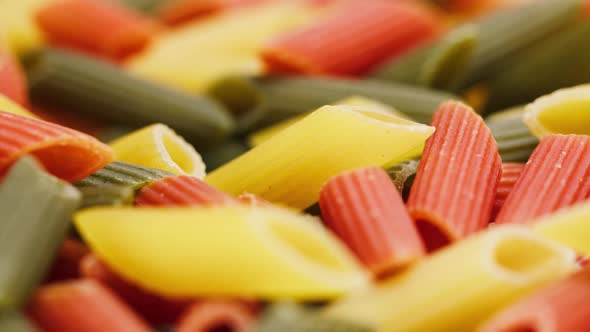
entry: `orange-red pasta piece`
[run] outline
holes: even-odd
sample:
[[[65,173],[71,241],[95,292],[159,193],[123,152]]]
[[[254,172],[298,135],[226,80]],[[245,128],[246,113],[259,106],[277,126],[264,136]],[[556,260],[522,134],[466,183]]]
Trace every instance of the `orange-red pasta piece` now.
[[[138,316],[107,288],[93,280],[77,280],[43,286],[35,293],[28,308],[28,313],[44,332],[97,332],[114,331],[137,332],[152,332],[151,327]]]
[[[171,176],[154,182],[149,185],[142,188],[135,200],[136,205],[143,206],[198,206],[221,205],[237,203],[237,200],[225,193],[212,187],[203,181],[191,176]]]
[[[590,192],[590,137],[582,135],[550,135],[543,139],[534,151],[510,194],[508,196],[496,219],[497,224],[520,223],[524,224],[532,222],[535,218],[587,199]]]
[[[469,107],[459,102],[447,102],[442,104],[433,117],[432,125],[436,127],[435,133],[427,140],[421,161],[410,194],[408,205],[409,212],[416,222],[424,241],[429,250],[435,250],[451,242],[459,240],[487,227],[490,219],[498,184],[501,178],[502,166],[498,148],[490,130],[481,118]]]
[[[508,196],[514,187],[526,164],[518,163],[504,163],[502,166],[502,176],[497,189],[492,216],[492,221],[496,217],[499,212],[504,204]]]
[[[175,330],[177,332],[212,332],[217,331],[238,332],[245,331],[254,325],[256,318],[256,314],[248,304],[237,300],[223,300],[206,300],[198,302],[190,307],[180,320]]]
[[[29,106],[29,100],[27,92],[27,86],[25,77],[21,67],[13,56],[4,51],[0,47],[0,94],[4,95],[19,104],[26,108]]]
[[[319,200],[322,217],[328,226],[359,258],[373,273],[377,277],[381,277],[406,266],[423,256],[425,252],[424,247],[415,226],[406,209],[402,197],[385,171],[377,167],[370,167],[343,173],[328,180],[321,190]]]
[[[531,296],[521,300],[497,314],[477,331],[480,332],[585,332],[590,331],[590,269],[586,268],[572,276],[546,288]]]
[[[114,157],[111,148],[90,136],[71,129],[47,122],[32,119],[0,111],[0,175],[6,172],[9,167],[17,160],[24,155],[31,154],[36,157],[51,174],[70,182],[76,182],[99,170],[112,161]]]
[[[365,73],[375,66],[390,58],[397,56],[436,36],[440,29],[438,14],[426,7],[406,1],[373,0],[348,2],[341,9],[316,23],[277,38],[264,47],[261,55],[270,73],[330,74],[347,76]]]
[[[81,242],[72,238],[66,238],[59,250],[55,258],[47,279],[50,282],[64,281],[65,280],[76,279],[80,277],[80,273],[79,268],[82,258],[90,252],[88,248]]]
[[[82,259],[80,266],[80,271],[82,276],[97,281],[111,290],[152,324],[163,324],[175,322],[182,314],[192,301],[181,299],[171,299],[165,298],[150,292],[122,278],[93,254],[89,254]]]
[[[49,3],[37,11],[36,20],[38,25],[51,43],[55,45],[70,48],[75,48],[85,52],[89,52],[113,59],[119,59],[138,51],[145,47],[157,30],[155,24],[149,20],[113,1],[103,0],[63,0]]]

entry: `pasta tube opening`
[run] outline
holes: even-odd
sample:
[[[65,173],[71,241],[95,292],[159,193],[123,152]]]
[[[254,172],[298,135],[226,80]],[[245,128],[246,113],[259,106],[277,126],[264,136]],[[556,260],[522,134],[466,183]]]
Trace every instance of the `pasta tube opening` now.
[[[549,134],[571,134],[590,135],[590,114],[588,110],[590,107],[590,84],[570,88],[562,89],[542,97],[527,106],[524,120],[531,130],[536,136],[541,138]]]
[[[563,247],[557,246],[543,240],[523,233],[500,238],[494,243],[492,243],[492,258],[493,269],[498,273],[503,274],[512,279],[529,279],[533,276],[541,274],[549,269],[551,269],[555,262],[562,262],[564,255],[572,255],[572,252]]]
[[[162,139],[154,138],[165,159],[170,158],[169,163],[170,161],[172,167],[177,168],[181,172],[188,174],[193,174],[196,172],[201,172],[202,161],[197,158],[196,154],[187,152],[193,150],[193,149],[188,143],[178,136],[171,132],[165,126],[158,126],[155,132],[156,136],[160,136]]]

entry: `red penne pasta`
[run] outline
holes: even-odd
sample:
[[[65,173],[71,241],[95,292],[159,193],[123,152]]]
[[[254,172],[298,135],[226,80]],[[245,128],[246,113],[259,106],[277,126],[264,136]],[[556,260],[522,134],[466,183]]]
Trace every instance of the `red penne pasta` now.
[[[590,269],[586,268],[570,277],[544,289],[533,295],[520,301],[497,314],[477,331],[480,332],[585,332],[590,331]]]
[[[44,121],[35,120],[4,112],[0,112],[0,176],[4,173],[14,162],[24,155],[31,154],[35,156],[51,174],[70,182],[76,182],[99,170],[112,161],[114,157],[111,148],[90,136],[74,130]]]
[[[492,217],[493,221],[503,206],[506,199],[514,187],[520,175],[524,169],[525,164],[519,163],[504,163],[502,166],[502,176],[497,189]]]
[[[106,288],[94,280],[77,280],[43,286],[34,295],[28,308],[29,314],[44,332],[97,332],[114,331],[137,332],[148,332],[152,331],[148,325],[118,298]]]
[[[422,43],[433,38],[438,33],[440,20],[432,10],[417,4],[403,1],[372,0],[349,2],[340,10],[317,23],[274,40],[263,49],[261,55],[270,73],[330,74],[347,76],[362,74],[387,59],[397,56]]]
[[[27,108],[29,105],[29,101],[27,93],[27,86],[24,74],[16,59],[6,52],[0,49],[0,94],[4,95],[19,104]]]
[[[330,179],[321,190],[319,202],[322,216],[327,225],[359,258],[373,273],[377,277],[381,277],[406,266],[424,255],[425,251],[417,231],[413,222],[408,214],[401,196],[385,171],[377,167],[370,167],[340,174]]]
[[[253,207],[260,207],[269,206],[273,204],[269,202],[254,194],[248,193],[244,193],[237,198],[240,202]]]
[[[70,110],[60,109],[52,106],[33,104],[31,106],[31,112],[46,121],[77,130],[95,137],[99,135],[108,126],[103,123],[105,122],[87,115],[82,115],[76,112]]]
[[[160,20],[167,25],[175,25],[200,17],[212,14],[217,12],[234,9],[245,6],[252,5],[264,2],[269,0],[174,0],[167,2],[158,10]]]
[[[147,320],[153,324],[163,324],[175,322],[181,315],[191,302],[187,300],[165,298],[152,293],[129,282],[121,277],[113,271],[93,254],[90,254],[84,257],[80,265],[80,271],[83,277],[95,280],[106,286],[118,295],[118,296]]]
[[[559,209],[587,199],[590,192],[590,137],[582,135],[550,135],[542,140],[531,156],[517,182],[505,202],[496,219],[496,223],[500,224],[517,223],[529,223],[537,217],[553,212]]]
[[[249,305],[241,301],[233,300],[207,300],[198,302],[190,307],[180,320],[175,329],[176,332],[209,332],[216,331],[239,332],[244,331],[253,326],[256,320],[256,315]]]
[[[67,238],[62,245],[58,252],[48,275],[48,282],[54,282],[80,278],[80,270],[79,268],[82,258],[89,253],[89,249],[79,241],[71,238]]]
[[[194,177],[188,176],[175,176],[162,179],[142,188],[135,200],[135,204],[141,206],[188,206],[211,205],[222,205],[226,204],[237,203],[236,199],[229,195],[212,187],[206,183]]]
[[[470,107],[458,102],[447,102],[442,104],[433,117],[432,125],[436,127],[435,133],[427,140],[421,161],[408,199],[408,210],[415,221],[428,249],[435,250],[453,241],[458,240],[487,227],[491,215],[498,183],[501,177],[502,167],[497,145],[489,129],[481,118]]]
[[[142,49],[149,41],[156,31],[156,27],[154,23],[134,12],[112,1],[104,0],[63,0],[49,3],[38,11],[36,18],[38,25],[51,43],[58,46],[78,49],[113,59],[120,59]]]

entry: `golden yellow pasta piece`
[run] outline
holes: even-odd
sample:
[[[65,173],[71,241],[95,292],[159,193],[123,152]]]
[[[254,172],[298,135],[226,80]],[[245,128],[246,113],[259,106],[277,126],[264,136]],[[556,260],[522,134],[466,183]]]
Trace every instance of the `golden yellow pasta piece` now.
[[[525,107],[524,121],[534,135],[540,138],[550,134],[575,134],[590,135],[590,84],[585,84],[574,87],[561,89],[539,98]]]
[[[148,167],[156,168],[180,175],[185,174],[194,176],[201,179],[205,178],[205,165],[197,151],[180,136],[167,126],[162,124],[155,124],[131,133],[114,141],[110,144],[114,151],[117,160],[128,162]]]
[[[18,54],[23,54],[30,50],[39,47],[43,42],[42,36],[34,21],[34,16],[37,10],[46,3],[56,0],[2,0],[0,3],[0,35],[3,35],[11,49]]]
[[[177,208],[98,208],[82,211],[75,216],[75,222],[79,231],[94,251],[121,275],[152,291],[174,297],[196,297],[213,295],[270,299],[288,298],[297,299],[329,299],[367,287],[368,281],[367,273],[359,267],[358,263],[342,244],[322,226],[318,219],[275,207],[255,208],[243,206],[225,207]]]
[[[406,115],[396,110],[390,106],[364,97],[354,96],[333,103],[334,105],[355,106],[362,107],[372,111],[379,112],[396,116],[403,118],[410,119]],[[256,146],[276,135],[277,133],[290,126],[296,122],[306,117],[309,113],[307,114],[303,114],[296,116],[260,130],[250,135],[248,139],[250,146]]]
[[[513,226],[501,226],[476,235],[440,251],[418,263],[407,271],[363,294],[350,296],[328,307],[323,314],[328,316],[366,323],[375,327],[377,332],[425,332],[472,331],[480,323],[498,310],[522,296],[532,292],[550,282],[558,279],[575,270],[575,253],[565,247],[537,236],[530,229]]]
[[[11,113],[22,116],[35,119],[39,119],[38,117],[20,105],[16,103],[7,97],[1,94],[0,95],[0,111],[5,112]]]
[[[533,225],[535,232],[548,239],[561,243],[570,247],[582,255],[590,255],[590,202],[583,202],[572,207],[568,207],[560,210],[553,214],[539,218]]]
[[[315,11],[295,2],[281,2],[213,16],[208,19],[196,21],[162,34],[148,49],[128,62],[127,67],[130,71],[145,78],[180,88],[192,92],[204,91],[211,83],[228,74],[260,74],[263,67],[258,58],[258,52],[262,45],[275,35],[308,21],[319,14]]]
[[[205,181],[223,191],[236,195],[246,192],[252,193],[272,202],[279,203],[295,208],[304,209],[317,201],[321,187],[328,178],[344,171],[371,165],[384,166],[402,161],[409,153],[419,148],[434,131],[434,128],[397,117],[352,106],[324,106],[277,134],[267,141],[217,169],[206,177]]]

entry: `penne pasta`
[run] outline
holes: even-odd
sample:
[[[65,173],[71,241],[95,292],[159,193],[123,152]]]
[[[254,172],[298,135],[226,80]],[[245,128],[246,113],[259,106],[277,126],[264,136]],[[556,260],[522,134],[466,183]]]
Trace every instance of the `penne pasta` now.
[[[498,183],[502,173],[501,159],[494,138],[482,119],[470,107],[458,102],[448,102],[441,105],[434,117],[432,125],[438,129],[427,142],[408,200],[408,209],[415,222],[428,250],[432,251],[450,243],[464,238],[487,227],[491,215]]]
[[[105,62],[82,55],[62,50],[49,49],[29,58],[27,67],[32,99],[40,103],[87,113],[112,122],[134,126],[150,125],[159,122],[166,124],[186,138],[198,140],[199,144],[214,142],[229,133],[234,125],[233,121],[223,108],[211,99],[204,96],[189,95],[141,80],[126,73],[119,68]]]
[[[94,280],[107,287],[129,306],[144,318],[153,324],[164,324],[178,321],[182,314],[190,305],[191,301],[187,299],[174,299],[166,298],[150,292],[134,284],[123,278],[116,273],[95,255],[91,253],[82,258],[80,265],[80,273],[83,278]]]
[[[233,10],[252,5],[257,5],[268,0],[174,0],[166,2],[158,8],[158,15],[161,21],[169,25],[176,25],[208,15],[211,15],[228,10]]]
[[[502,163],[502,176],[497,188],[491,220],[493,221],[499,212],[502,208],[508,196],[513,189],[517,182],[525,167],[525,164],[519,163]]]
[[[497,143],[500,154],[504,162],[526,162],[540,141],[533,135],[523,121],[524,110],[523,107],[518,106],[513,108],[492,114],[485,119],[487,124],[491,131]]]
[[[558,280],[576,269],[574,253],[566,248],[536,236],[528,229],[503,226],[480,233],[437,252],[403,273],[388,280],[363,294],[354,294],[327,307],[323,314],[327,317],[339,318],[366,324],[373,327],[376,332],[394,331],[398,332],[423,331],[435,332],[454,331],[472,331],[476,326],[489,317],[497,310],[551,282]]]
[[[589,226],[590,214],[590,207],[588,202],[582,202],[570,207],[563,208],[558,211],[536,219],[532,224],[536,233],[550,240],[555,241],[570,247],[582,255],[586,256],[590,255],[590,230]]]
[[[171,86],[192,93],[205,91],[214,82],[222,77],[232,74],[256,75],[262,73],[263,67],[257,55],[264,42],[282,32],[306,23],[318,16],[322,12],[303,4],[302,1],[269,1],[258,6],[212,15],[204,20],[197,20],[161,34],[145,51],[126,62],[125,67],[131,72],[141,77]]]
[[[35,23],[34,16],[37,10],[50,0],[19,0],[17,1],[4,1],[0,2],[0,39],[5,39],[11,51],[18,55],[22,55],[32,50],[41,46],[43,42],[43,37]]]
[[[400,193],[396,189],[386,172],[379,167],[369,167],[339,174],[328,180],[321,189],[319,202],[323,221],[351,250],[377,278],[387,276],[415,262],[425,254],[425,250],[417,230],[406,209]]]
[[[154,182],[142,188],[135,200],[135,204],[139,206],[199,206],[220,205],[233,204],[237,203],[236,199],[227,194],[212,187],[197,178],[189,176],[171,176]]]
[[[461,77],[472,58],[474,50],[478,42],[478,31],[476,27],[470,25],[466,25],[450,32],[435,41],[411,51],[380,66],[372,73],[371,77],[387,81],[418,85],[442,89],[448,89],[454,86]]]
[[[0,316],[0,330],[8,332],[37,332],[37,328],[33,326],[26,316],[19,312],[3,312]]]
[[[459,86],[466,87],[473,84],[496,76],[498,72],[507,68],[507,63],[511,62],[514,57],[518,57],[523,51],[532,45],[540,45],[546,43],[546,37],[560,36],[560,29],[569,25],[575,21],[580,9],[579,0],[549,0],[531,3],[484,16],[473,23],[479,29],[478,44],[464,79]],[[517,103],[499,106],[505,107],[517,104]],[[545,68],[544,73],[548,72],[550,68]],[[512,85],[505,87],[512,90]]]
[[[266,207],[271,206],[273,205],[269,202],[253,194],[247,193],[245,193],[238,196],[238,201],[248,206],[259,207]]]
[[[352,80],[332,78],[306,77],[269,77],[259,78],[229,77],[212,86],[210,93],[236,112],[247,111],[244,115],[237,120],[242,130],[245,131],[266,126],[291,117],[306,113],[318,108],[352,96],[364,97],[390,106],[418,122],[429,123],[437,107],[443,102],[457,97],[450,94],[430,89],[395,83],[365,80]]]
[[[433,132],[433,128],[397,117],[371,111],[363,108],[340,106],[326,106],[317,110],[304,119],[284,130],[265,143],[251,150],[209,174],[205,180],[209,184],[232,195],[238,195],[244,192],[253,193],[273,203],[278,203],[304,210],[318,200],[321,185],[332,176],[344,171],[371,165],[385,166],[401,161],[411,152],[415,152]]]
[[[590,179],[588,175],[590,171],[590,161],[588,157],[590,148],[590,137],[579,135],[551,135],[543,139],[530,158],[511,192],[508,196],[496,219],[496,223],[519,223],[530,224],[537,217],[553,212],[563,207],[569,206],[586,199],[590,193]]]
[[[1,93],[0,94],[0,112],[12,113],[17,115],[34,119],[39,119],[39,117],[17,103],[11,99]]]
[[[0,185],[0,211],[2,211],[2,221],[0,225],[0,281],[0,311],[11,309],[20,308],[26,304],[31,294],[41,281],[51,264],[54,255],[64,238],[69,227],[70,217],[77,208],[80,201],[80,194],[71,186],[46,173],[31,157],[24,157],[15,164]]]
[[[116,161],[107,165],[102,169],[86,178],[75,184],[79,188],[89,187],[116,186],[130,187],[135,190],[139,190],[144,186],[154,181],[159,180],[168,176],[172,176],[175,175],[158,169],[154,169],[133,164]]]
[[[521,300],[498,313],[489,321],[476,331],[481,332],[504,332],[533,331],[552,331],[556,332],[579,331],[586,331],[590,326],[590,269],[583,269],[574,275]]]
[[[245,331],[255,326],[256,317],[248,305],[236,300],[230,300],[212,299],[210,300],[198,301],[190,307],[187,310],[180,319],[175,330],[177,332],[203,332],[214,331],[217,329],[223,329],[229,332],[236,332]]]
[[[55,46],[87,51],[95,55],[117,60],[121,59],[144,48],[155,33],[156,29],[155,23],[122,5],[112,1],[98,0],[63,0],[55,2],[51,2],[42,7],[36,14],[36,21],[49,43]]]
[[[135,192],[131,186],[126,186],[106,184],[105,185],[89,186],[77,186],[82,195],[82,199],[81,208],[85,208],[95,206],[116,205],[114,206],[126,205],[130,205],[134,203]]]
[[[46,332],[96,332],[113,331],[146,332],[152,331],[150,327],[107,288],[95,281],[86,279],[51,284],[41,287],[36,293],[28,307],[28,313],[37,324]]]
[[[486,107],[486,111],[492,111],[513,105],[531,102],[536,98],[554,91],[560,88],[587,83],[590,77],[590,63],[587,58],[583,56],[588,50],[590,31],[590,23],[587,19],[570,25],[557,34],[553,35],[510,61],[502,70],[498,70],[490,84],[490,96]],[[561,1],[552,1],[557,4]]]
[[[350,322],[345,319],[336,319],[321,317],[318,313],[291,302],[277,302],[266,309],[259,322],[256,331],[259,332],[273,332],[280,331],[287,332],[310,331],[328,331],[351,332],[369,332],[373,331],[371,328],[354,322]]]
[[[535,136],[542,138],[551,134],[575,134],[586,135],[590,133],[588,126],[590,119],[586,113],[587,108],[590,103],[590,84],[582,85],[558,90],[548,95],[539,98],[525,107],[524,121]]]
[[[25,108],[29,106],[29,100],[27,92],[27,85],[24,73],[17,60],[10,54],[2,49],[0,44],[0,95],[7,97]]]
[[[113,154],[111,149],[92,137],[74,130],[47,122],[24,117],[0,111],[0,139],[4,144],[0,145],[0,175],[5,172],[19,158],[27,154],[32,154],[40,161],[48,172],[62,179],[72,182],[80,180],[103,167],[112,160]]]
[[[180,136],[167,126],[162,124],[155,124],[136,131],[117,139],[109,144],[114,150],[116,159],[120,161],[136,164],[142,166],[158,169],[179,175],[190,175],[202,179],[205,177],[205,166],[200,155],[197,151]]]
[[[174,297],[216,296],[251,297],[265,299],[290,298],[316,300],[333,298],[366,286],[368,278],[357,262],[341,243],[323,228],[315,218],[302,216],[290,211],[271,207],[253,209],[249,207],[236,205],[231,207],[134,209],[128,208],[95,208],[78,213],[75,217],[76,226],[95,253],[124,278],[146,289],[165,296]],[[184,266],[179,271],[176,266]]]
[[[249,149],[246,143],[241,139],[235,139],[231,140],[228,140],[216,145],[210,147],[206,147],[200,151],[204,162],[210,172],[216,169],[239,156],[248,151]]]
[[[405,201],[409,196],[409,194],[414,181],[419,164],[419,161],[415,160],[408,160],[392,166],[386,170],[393,183],[401,194]]]
[[[50,271],[47,273],[46,282],[55,282],[80,278],[80,263],[83,257],[89,253],[89,249],[80,241],[70,237],[67,237],[61,245],[52,264]]]
[[[367,73],[373,66],[390,58],[394,58],[435,37],[441,27],[436,13],[428,7],[409,2],[394,2],[383,0],[374,0],[367,2],[353,2],[345,3],[332,13],[311,24],[274,39],[261,50],[261,57],[266,65],[266,71],[275,74],[301,74],[324,75],[329,74],[346,76]]]

